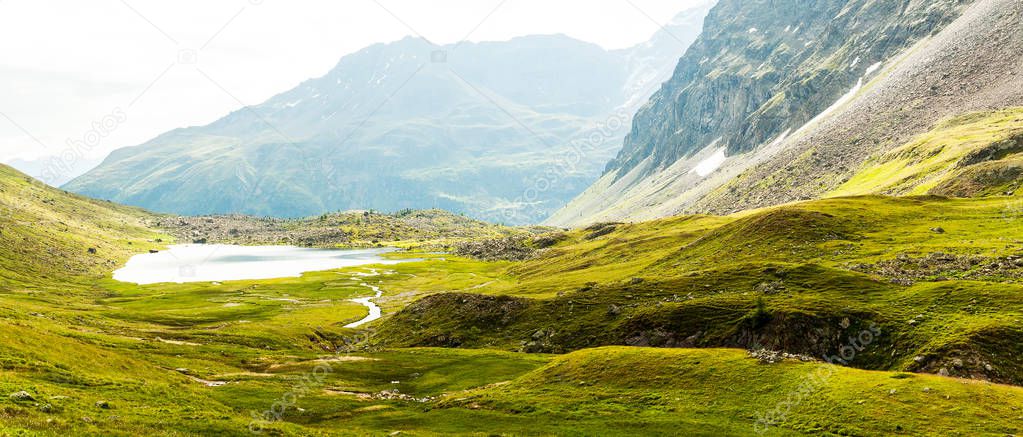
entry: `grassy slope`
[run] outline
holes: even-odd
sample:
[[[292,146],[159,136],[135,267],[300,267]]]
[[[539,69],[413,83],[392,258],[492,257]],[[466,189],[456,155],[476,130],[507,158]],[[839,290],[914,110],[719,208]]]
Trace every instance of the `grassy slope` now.
[[[1023,107],[991,112],[968,114],[940,123],[929,132],[894,150],[868,160],[860,171],[848,181],[828,195],[832,197],[881,193],[905,195],[939,194],[960,197],[999,194],[1015,191],[1023,180],[1020,159],[1023,148]]]
[[[544,258],[496,269],[485,278],[478,278],[481,287],[462,292],[510,295],[516,298],[484,299],[470,295],[435,297],[410,306],[381,327],[380,340],[393,345],[471,346],[559,352],[602,345],[766,347],[819,356],[834,353],[864,327],[876,322],[886,334],[851,365],[863,368],[939,372],[1019,383],[1023,378],[1018,321],[1023,317],[1023,286],[1018,278],[1023,266],[988,272],[986,262],[907,283],[898,278],[862,273],[856,267],[906,258],[915,259],[939,252],[995,261],[1023,253],[1023,215],[1013,214],[1018,198],[963,199],[858,197],[815,201],[723,218],[705,217],[677,218],[642,224],[620,225],[611,233],[590,240],[591,230],[579,230]],[[397,276],[383,283],[384,289],[404,289],[411,281]]]
[[[0,286],[38,285],[60,277],[95,277],[107,274],[131,255],[158,246],[151,241],[162,236],[144,226],[144,222],[150,215],[138,209],[123,207],[74,195],[45,186],[6,166],[0,165]],[[96,254],[87,254],[90,248],[96,249]]]
[[[1023,393],[1019,388],[921,375],[873,372],[794,361],[764,365],[736,350],[659,350],[628,348],[604,348],[581,351],[564,356],[505,385],[478,390],[460,399],[448,401],[445,405],[474,407],[487,411],[515,412],[542,420],[557,418],[565,422],[583,424],[602,422],[615,433],[671,435],[684,431],[688,435],[748,435],[764,429],[770,435],[810,434],[815,435],[1005,435],[1019,433],[1018,416]],[[584,436],[586,431],[568,432]]]
[[[40,187],[16,221],[2,221],[5,235],[33,236],[66,252],[59,258],[41,257],[42,247],[5,245],[4,283],[0,287],[3,338],[0,350],[0,395],[27,390],[36,401],[0,398],[0,433],[81,434],[245,434],[253,416],[295,393],[298,403],[287,407],[282,422],[256,424],[286,435],[412,433],[600,434],[672,434],[684,429],[747,433],[760,413],[746,395],[766,406],[781,398],[818,364],[760,365],[740,352],[712,350],[607,349],[576,352],[553,360],[549,355],[462,349],[406,349],[346,352],[345,345],[365,339],[366,334],[342,328],[366,312],[345,299],[371,294],[362,283],[381,286],[386,296],[379,301],[389,316],[422,296],[451,291],[531,298],[525,324],[496,336],[481,329],[460,334],[506,349],[518,349],[539,328],[563,328],[568,334],[546,332],[537,345],[562,344],[570,348],[592,344],[592,332],[629,333],[642,321],[689,320],[672,312],[699,307],[727,321],[754,311],[756,290],[768,273],[791,290],[766,297],[766,308],[774,315],[785,309],[856,312],[874,309],[891,320],[903,320],[926,307],[932,316],[922,325],[889,325],[919,349],[946,347],[948,338],[969,338],[967,328],[1005,328],[1019,311],[1017,285],[999,280],[976,283],[924,283],[905,288],[842,269],[846,263],[893,258],[890,248],[924,254],[936,248],[991,255],[1013,252],[1022,238],[1002,224],[1007,199],[965,200],[860,198],[823,201],[732,217],[688,217],[617,227],[609,233],[579,229],[538,261],[485,263],[442,255],[417,254],[427,260],[382,268],[379,276],[362,276],[369,268],[304,274],[301,278],[209,284],[135,286],[109,280],[109,269],[82,250],[93,246],[117,264],[164,237],[139,225],[146,213],[92,202]],[[932,377],[840,369],[834,380],[776,427],[780,433],[881,433],[899,426],[907,432],[938,435],[957,430],[996,433],[1016,432],[1009,412],[1020,406],[1018,388]],[[63,214],[53,220],[69,222],[68,234],[34,235],[44,214]],[[402,320],[396,316],[374,325],[385,339]],[[811,226],[778,233],[780,225],[809,218]],[[387,399],[381,392],[394,389],[412,397],[436,400]],[[326,362],[331,367],[311,384],[303,382]],[[0,177],[5,194],[22,176]],[[865,352],[863,363],[881,363],[880,353]],[[944,235],[928,231],[935,221],[948,230]],[[609,319],[609,305],[622,305],[622,312]],[[925,337],[938,339],[935,345],[912,343]],[[196,379],[228,383],[211,388]],[[79,270],[66,270],[63,263],[86,266]],[[962,312],[960,305],[972,305],[977,311]],[[891,420],[875,420],[881,410]],[[455,310],[444,317],[458,321]]]

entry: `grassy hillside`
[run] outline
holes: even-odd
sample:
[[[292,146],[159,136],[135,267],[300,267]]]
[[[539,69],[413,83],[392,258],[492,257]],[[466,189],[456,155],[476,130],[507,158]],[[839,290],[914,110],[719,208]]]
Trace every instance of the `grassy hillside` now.
[[[9,167],[0,165],[0,288],[39,286],[55,280],[67,280],[79,277],[93,277],[107,275],[130,256],[158,246],[157,239],[168,238],[145,226],[145,221],[153,216],[141,210],[93,200],[51,188]]]
[[[639,224],[602,225],[576,231],[541,258],[496,269],[476,288],[453,295],[437,295],[408,306],[381,327],[379,339],[389,345],[497,347],[515,350],[557,352],[604,345],[765,348],[820,357],[833,355],[865,328],[875,326],[883,333],[849,365],[862,368],[939,373],[1023,384],[1023,363],[1018,345],[1023,338],[1018,322],[1023,315],[1023,219],[1017,211],[1022,199],[1015,197],[972,199],[858,197],[816,201],[725,217],[686,217]],[[404,288],[408,283],[400,279],[383,287]]]
[[[861,197],[824,200],[724,217],[692,216],[635,224],[600,224],[548,240],[531,260],[486,262],[445,254],[418,252],[389,255],[422,260],[402,264],[309,273],[297,278],[216,283],[134,285],[111,280],[110,271],[130,256],[173,241],[145,224],[168,218],[74,196],[32,183],[22,175],[6,169],[0,177],[4,204],[19,207],[0,221],[4,238],[0,292],[0,434],[59,435],[251,435],[252,429],[269,435],[491,434],[520,435],[751,434],[767,425],[770,435],[1017,434],[1021,389],[981,381],[1021,382],[1019,317],[1023,314],[1020,255],[1023,244],[1019,197],[962,199]],[[370,285],[380,287],[385,318],[358,332],[343,326],[364,316],[367,309],[347,299],[371,295]],[[947,374],[976,378],[964,380],[903,371]],[[719,347],[762,349],[752,357],[746,351]],[[703,349],[661,349],[648,346],[698,347]],[[822,364],[825,357],[845,367]],[[605,345],[638,346],[587,349]]]
[[[1004,110],[969,114],[944,121],[925,134],[898,148],[869,159],[856,175],[829,195],[836,196],[871,194],[917,195],[932,194],[954,197],[972,197],[1011,194],[1018,190],[1023,179],[1023,107]]]
[[[557,419],[577,428],[563,430],[569,435],[583,435],[598,429],[585,426],[597,421],[613,434],[673,435],[682,432],[688,435],[829,435],[1006,435],[1020,432],[1017,416],[1023,397],[1021,388],[913,374],[870,372],[789,359],[767,365],[738,350],[676,350],[629,348],[598,348],[567,354],[506,384],[471,391],[469,395],[443,402],[444,407],[469,407],[488,412],[514,413],[543,421]]]

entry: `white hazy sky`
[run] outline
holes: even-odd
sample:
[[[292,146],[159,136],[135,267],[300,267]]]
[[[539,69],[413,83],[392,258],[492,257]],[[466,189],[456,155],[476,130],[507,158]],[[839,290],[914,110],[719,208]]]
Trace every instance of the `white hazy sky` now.
[[[206,124],[242,106],[258,103],[307,79],[325,74],[343,56],[376,42],[388,42],[417,34],[440,44],[460,41],[503,40],[519,35],[561,33],[609,48],[626,47],[646,40],[675,14],[702,0],[288,0],[0,0],[0,139],[0,162],[60,155],[69,139],[83,139],[107,114],[122,113],[125,119],[91,151],[91,158],[99,158],[115,148],[140,144],[172,128]],[[195,53],[195,64],[186,62]]]

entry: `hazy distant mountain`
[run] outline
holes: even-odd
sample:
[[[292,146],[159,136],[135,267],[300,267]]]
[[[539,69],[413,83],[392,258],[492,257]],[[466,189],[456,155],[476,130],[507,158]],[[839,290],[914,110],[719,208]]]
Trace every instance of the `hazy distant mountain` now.
[[[101,159],[77,156],[69,158],[51,156],[32,160],[14,159],[7,164],[30,176],[52,186],[59,186],[65,184],[75,178],[100,164]]]
[[[698,35],[708,6],[685,12],[647,43],[630,49],[611,51],[561,35],[523,37],[504,42],[468,43],[438,47],[416,38],[375,45],[343,58],[332,71],[258,105],[239,110],[209,125],[170,131],[145,144],[115,151],[97,168],[67,184],[68,190],[160,211],[185,214],[240,213],[282,216],[306,216],[334,210],[363,209],[441,208],[495,221],[520,223],[540,221],[593,182],[619,148],[635,109],[667,78],[685,49]]]

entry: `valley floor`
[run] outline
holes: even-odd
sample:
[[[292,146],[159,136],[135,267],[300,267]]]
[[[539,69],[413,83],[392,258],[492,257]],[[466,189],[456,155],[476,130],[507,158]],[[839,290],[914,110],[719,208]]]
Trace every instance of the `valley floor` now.
[[[173,243],[173,238],[149,227],[146,213],[34,187],[29,198],[37,200],[0,223],[0,394],[0,434],[7,435],[481,435],[1015,435],[1023,431],[1023,214],[1019,195],[973,199],[861,197],[820,200],[722,217],[688,216],[636,224],[604,224],[517,241],[533,254],[521,261],[487,261],[424,251],[389,254],[422,261],[309,273],[297,278],[216,283],[135,285],[110,280],[110,272],[130,256]],[[346,326],[367,316],[367,307],[351,300],[368,296],[378,287],[384,318],[353,329]],[[2,178],[1,201],[18,179]]]

